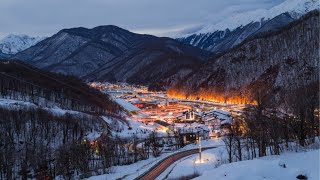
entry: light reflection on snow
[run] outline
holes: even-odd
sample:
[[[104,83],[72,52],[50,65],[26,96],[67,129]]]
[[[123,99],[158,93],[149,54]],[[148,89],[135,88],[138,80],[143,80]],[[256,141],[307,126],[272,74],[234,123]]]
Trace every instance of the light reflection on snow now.
[[[196,164],[200,164],[209,162],[209,159],[201,159],[201,161],[198,159],[196,159],[195,162]]]

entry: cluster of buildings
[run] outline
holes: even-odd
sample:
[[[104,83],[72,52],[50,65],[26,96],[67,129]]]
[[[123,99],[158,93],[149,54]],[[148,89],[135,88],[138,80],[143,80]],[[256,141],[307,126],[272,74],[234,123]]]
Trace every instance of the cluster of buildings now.
[[[219,109],[214,109],[212,110],[199,112],[199,111],[192,109],[193,110],[186,111],[178,115],[175,120],[175,123],[196,123],[203,124],[208,127],[210,131],[209,134],[211,136],[219,136],[227,134],[230,132],[230,128],[232,124],[232,117],[230,112],[221,110]]]
[[[230,112],[222,109],[217,109],[213,106],[201,106],[199,102],[182,102],[176,99],[168,98],[165,93],[158,92],[156,93],[148,91],[147,86],[131,85],[124,83],[119,83],[115,84],[109,83],[91,83],[90,86],[99,89],[103,92],[110,94],[113,98],[127,113],[129,119],[146,124],[155,125],[163,132],[173,133],[178,134],[183,137],[184,144],[185,143],[193,142],[201,136],[204,139],[222,136],[229,133],[232,122],[232,116]]]
[[[97,89],[101,90],[102,92],[109,93],[122,93],[120,92],[127,94],[144,93],[148,93],[148,87],[140,85],[136,85],[125,83],[120,82],[118,83],[111,83],[107,82],[103,83],[99,82],[92,82],[88,84],[90,86]]]
[[[150,123],[154,123],[158,124],[161,129],[168,131],[175,132],[179,131],[180,134],[184,134],[189,137],[190,136],[196,138],[200,133],[203,138],[214,137],[218,137],[226,134],[230,132],[230,128],[232,123],[232,117],[230,112],[218,109],[214,109],[206,111],[200,111],[204,109],[193,108],[193,107],[189,105],[179,103],[179,101],[174,99],[165,99],[159,100],[149,99],[139,100],[139,98],[123,99],[120,98],[115,100],[130,113],[132,119],[146,124]],[[187,141],[189,139],[186,137]]]

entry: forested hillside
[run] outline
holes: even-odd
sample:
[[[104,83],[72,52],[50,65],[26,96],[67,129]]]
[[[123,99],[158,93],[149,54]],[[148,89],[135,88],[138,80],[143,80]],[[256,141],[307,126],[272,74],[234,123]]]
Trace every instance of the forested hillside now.
[[[233,103],[247,103],[258,104],[258,99],[256,98],[262,94],[272,94],[274,102],[284,102],[295,89],[303,88],[310,89],[311,85],[319,82],[319,11],[313,11],[303,17],[299,20],[292,23],[278,31],[269,33],[262,33],[248,39],[239,45],[227,52],[212,58],[197,71],[192,74],[173,88],[169,89],[168,94],[173,97],[178,97],[194,99],[201,99]],[[313,86],[314,92],[318,92],[316,86]]]
[[[95,169],[105,169],[116,162],[112,159],[107,157],[102,154],[95,154],[98,148],[97,144],[92,145],[90,141],[101,138],[99,150],[106,147],[102,144],[114,142],[109,133],[110,129],[108,124],[100,116],[111,117],[119,116],[120,108],[117,104],[110,100],[108,96],[86,85],[75,77],[60,75],[43,71],[29,66],[18,61],[0,61],[0,175],[0,179],[26,179],[30,178],[47,179],[51,179],[58,176],[62,176],[67,179],[80,173],[92,172]],[[119,141],[103,151],[115,155],[119,150]],[[105,157],[104,161],[101,160],[102,156]]]
[[[69,75],[73,75],[84,80],[117,82],[117,81],[150,85],[157,86],[160,79],[172,78],[171,83],[165,85],[173,85],[192,71],[206,59],[210,52],[205,51],[170,38],[162,38],[150,35],[138,34],[129,31],[112,25],[107,26],[99,26],[91,29],[83,28],[79,28],[63,29],[56,34],[25,50],[16,54],[14,58],[22,60],[26,63],[44,70]]]
[[[108,96],[95,89],[90,87],[75,77],[56,74],[44,71],[30,66],[20,61],[6,61],[1,61],[0,72],[0,97],[18,100],[29,101],[45,107],[48,105],[48,102],[55,103],[65,109],[79,111],[88,113],[99,114],[116,113],[119,109],[115,102],[114,104]],[[41,103],[47,103],[45,105]]]

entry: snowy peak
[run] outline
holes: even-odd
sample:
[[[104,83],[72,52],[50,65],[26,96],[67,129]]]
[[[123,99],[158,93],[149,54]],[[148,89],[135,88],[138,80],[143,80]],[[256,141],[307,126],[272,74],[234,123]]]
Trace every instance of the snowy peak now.
[[[320,9],[320,2],[317,0],[288,0],[278,6],[275,7],[270,10],[274,10],[276,12],[288,12],[291,16],[292,17],[296,19],[300,18],[303,15],[311,11],[316,9]]]
[[[194,34],[190,36],[183,38],[179,38],[178,40],[187,44],[190,44],[197,47],[216,53],[220,53],[225,51],[239,44],[249,37],[258,34],[267,32],[276,31],[280,29],[295,20],[295,19],[290,16],[289,13],[283,13],[271,19],[266,20],[262,20],[259,22],[252,22],[246,25],[242,26],[242,25],[232,30],[227,29],[223,31],[217,31],[206,33]]]
[[[199,30],[191,34],[185,35],[184,37],[178,38],[179,41],[216,53],[220,53],[229,49],[242,42],[247,38],[256,34],[271,31],[275,31],[285,26],[293,21],[298,19],[305,14],[311,11],[320,9],[320,5],[318,0],[286,0],[284,2],[269,9],[258,9],[253,11],[249,11],[244,13],[236,13],[227,18],[222,21],[215,24],[211,24],[205,25]]]
[[[11,34],[0,40],[0,52],[5,53],[3,54],[13,55],[30,47],[34,45],[38,42],[44,39],[44,37],[33,37],[26,35],[17,35]]]
[[[219,30],[223,30],[228,29],[233,30],[238,27],[246,25],[252,22],[260,22],[264,20],[268,20],[273,18],[283,13],[288,12],[292,18],[297,19],[308,12],[316,9],[320,9],[320,4],[318,0],[287,0],[282,3],[273,7],[270,9],[259,9],[242,13],[238,13],[234,14],[222,21],[215,24],[206,25],[201,29],[194,33],[196,34],[212,32]]]

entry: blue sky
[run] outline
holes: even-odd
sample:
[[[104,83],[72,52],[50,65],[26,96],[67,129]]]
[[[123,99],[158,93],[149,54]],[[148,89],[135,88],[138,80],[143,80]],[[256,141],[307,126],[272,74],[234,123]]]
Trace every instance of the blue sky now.
[[[262,8],[267,9],[284,1],[285,0],[0,0],[0,38],[8,34],[24,34],[44,36],[49,36],[64,28],[78,27],[80,26],[90,28],[100,25],[116,25],[134,32],[145,33],[163,36],[168,35],[169,32],[195,28],[204,24],[220,22],[230,14]]]

